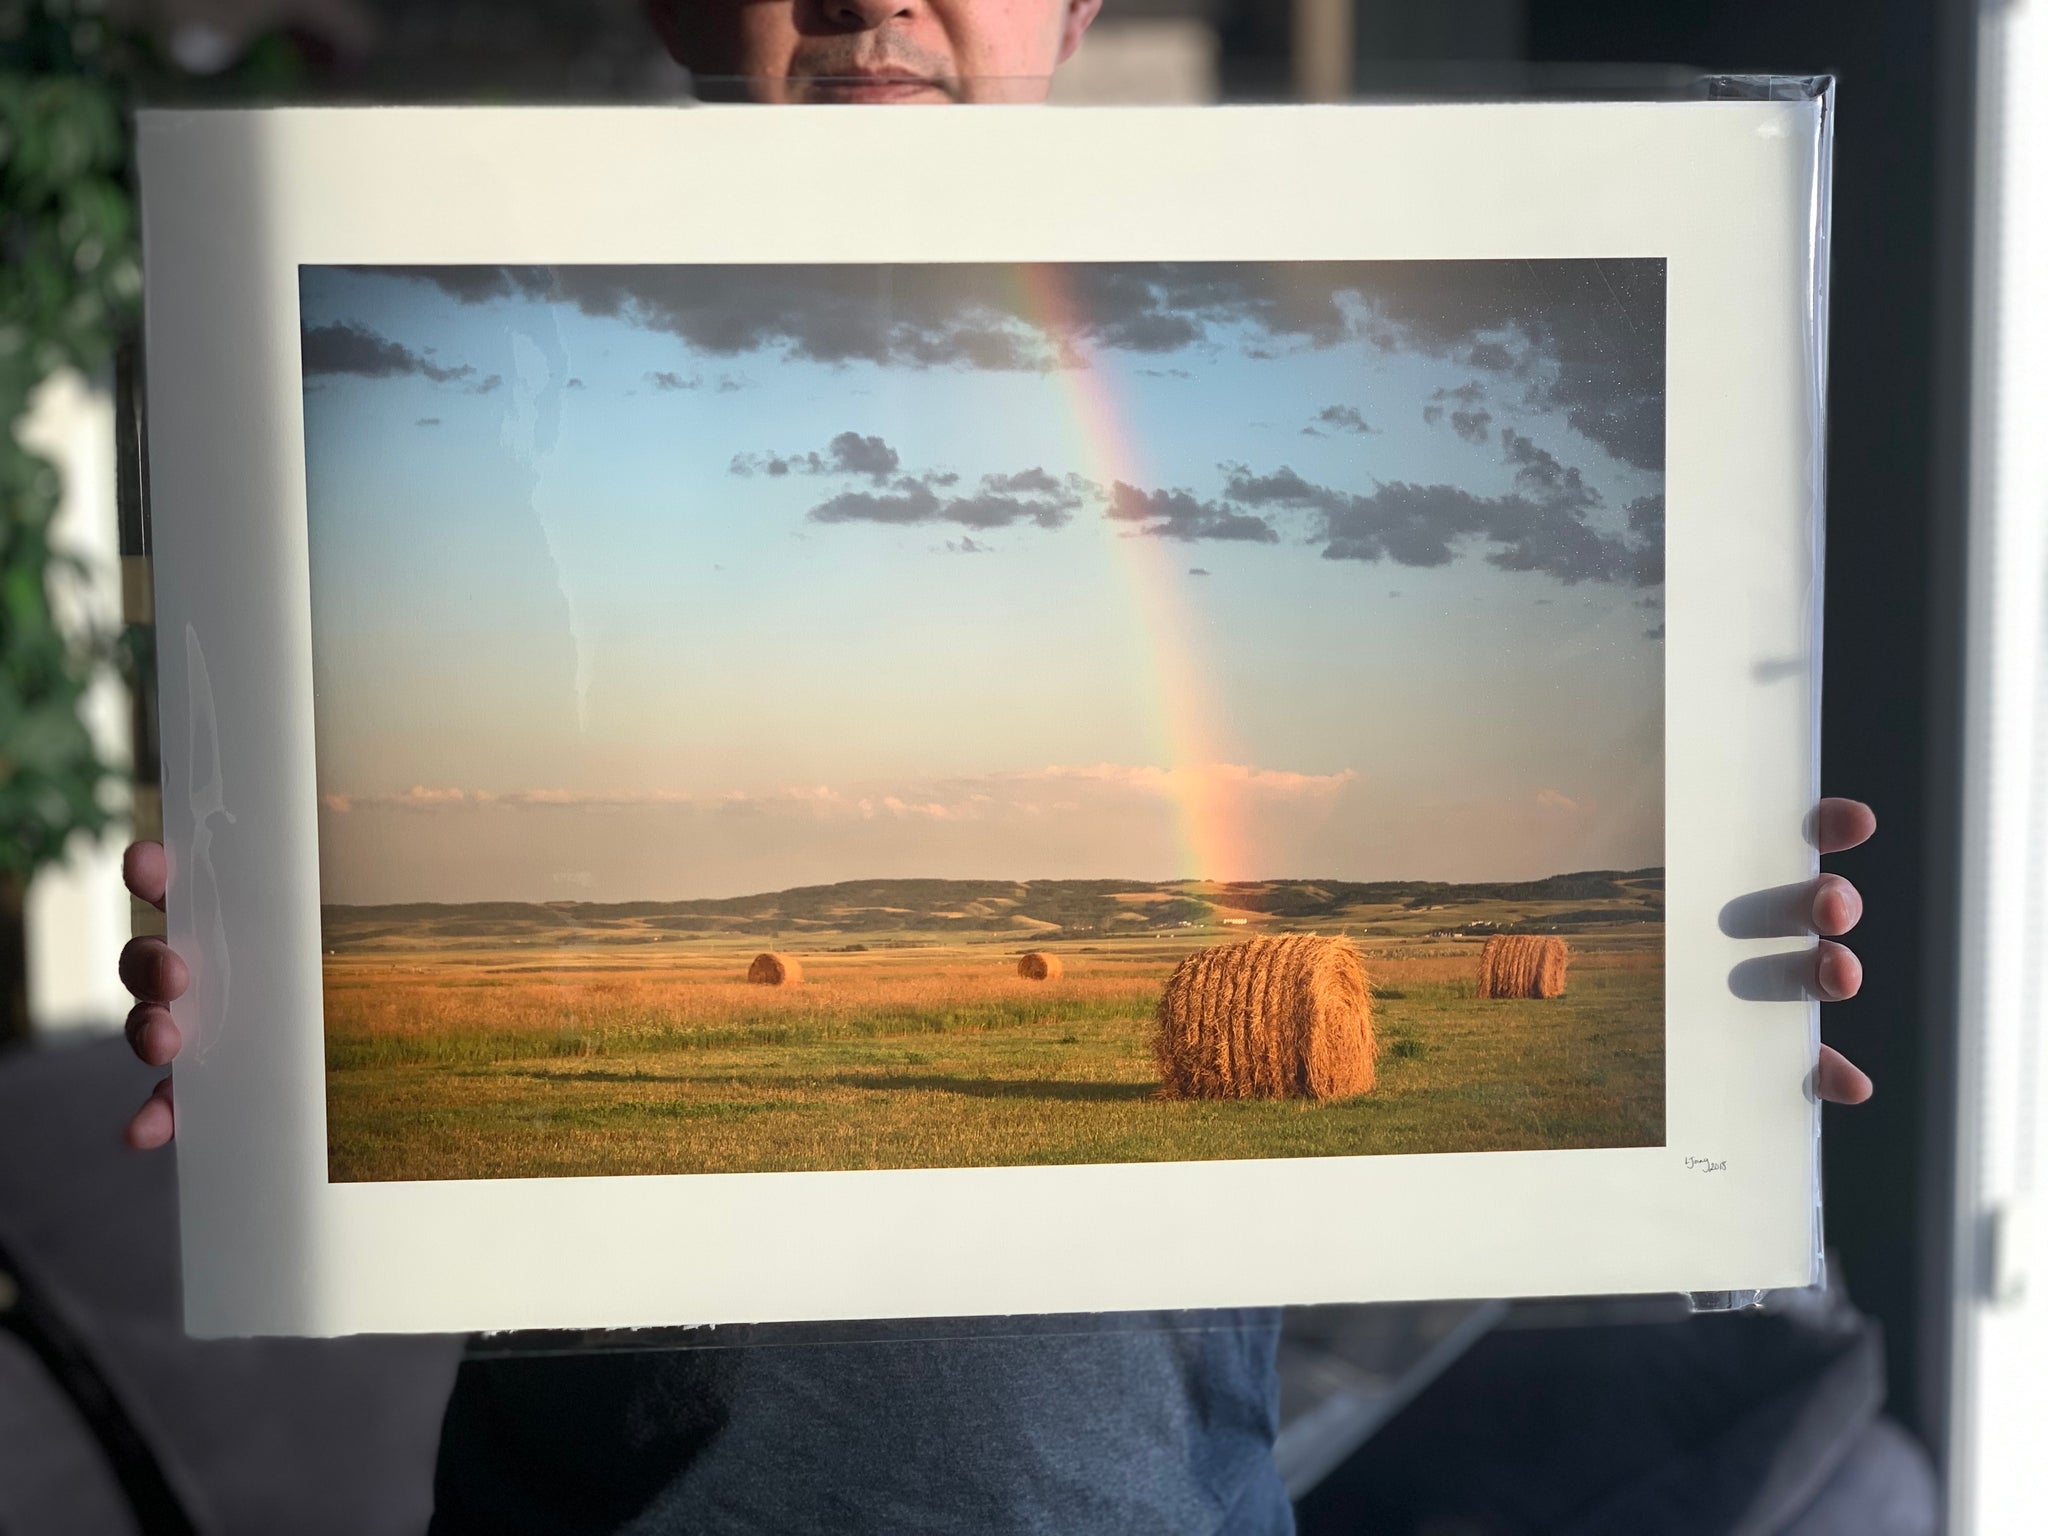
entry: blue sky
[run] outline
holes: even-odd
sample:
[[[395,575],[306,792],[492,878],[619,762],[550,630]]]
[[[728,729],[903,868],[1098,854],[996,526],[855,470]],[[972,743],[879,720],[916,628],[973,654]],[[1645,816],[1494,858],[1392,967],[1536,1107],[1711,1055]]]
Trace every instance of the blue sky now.
[[[327,901],[687,898],[869,876],[1499,878],[1662,862],[1662,286],[1656,263],[1450,266],[1073,267],[1022,282],[1016,268],[303,270],[302,288],[323,878]],[[1230,869],[1191,868],[1185,792],[1192,783],[1239,828]],[[1162,652],[1185,686],[1161,689]]]

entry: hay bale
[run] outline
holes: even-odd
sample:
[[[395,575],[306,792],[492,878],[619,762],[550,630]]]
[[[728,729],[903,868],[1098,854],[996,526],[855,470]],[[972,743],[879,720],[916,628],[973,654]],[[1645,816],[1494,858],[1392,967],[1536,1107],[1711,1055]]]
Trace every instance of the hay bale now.
[[[773,986],[801,985],[803,977],[801,966],[794,957],[776,952],[762,952],[753,959],[747,971],[747,979],[749,983]]]
[[[1482,999],[1554,998],[1564,995],[1570,949],[1561,937],[1532,935],[1498,935],[1488,938],[1480,956],[1478,991]]]
[[[1347,939],[1295,934],[1261,937],[1197,951],[1181,962],[1167,982],[1156,1012],[1155,1055],[1163,1082],[1162,1097],[1191,1099],[1346,1098],[1371,1091],[1376,1076],[1370,985],[1359,953]]]
[[[1059,980],[1063,973],[1063,965],[1058,956],[1047,952],[1031,951],[1022,955],[1017,962],[1017,974],[1022,978],[1035,981]]]

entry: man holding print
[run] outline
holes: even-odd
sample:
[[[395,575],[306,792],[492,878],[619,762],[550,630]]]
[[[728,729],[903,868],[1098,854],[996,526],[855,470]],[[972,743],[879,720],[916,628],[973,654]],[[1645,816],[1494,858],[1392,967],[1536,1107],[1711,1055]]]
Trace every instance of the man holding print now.
[[[1028,1319],[952,1329],[945,1340],[903,1335],[877,1341],[471,1361],[463,1367],[444,1423],[433,1530],[442,1536],[685,1531],[1284,1533],[1294,1519],[1270,1454],[1278,1420],[1277,1311],[1174,1315],[1098,1327]],[[765,103],[949,103],[1043,99],[1054,69],[1076,51],[1103,0],[646,0],[651,21],[677,59],[703,80]],[[136,1054],[152,1065],[168,1065],[181,1044],[167,1005],[187,986],[186,966],[160,939],[136,939],[123,954],[122,978],[139,1000],[126,1026]],[[1823,935],[1845,934],[1862,915],[1859,895],[1839,877],[1823,876],[1812,891],[1812,928]],[[1873,834],[1874,816],[1857,802],[1824,800],[1816,822],[1823,853],[1853,847]],[[1854,995],[1862,975],[1853,953],[1825,939],[1816,949],[1812,989],[1827,1000]],[[173,1111],[168,1078],[132,1118],[127,1137],[138,1148],[171,1140]],[[1822,1097],[1853,1104],[1870,1094],[1868,1078],[1824,1046],[1816,1086]],[[138,843],[125,861],[130,889],[160,905],[167,875],[161,847]],[[848,165],[848,176],[873,176],[887,196],[887,167]]]

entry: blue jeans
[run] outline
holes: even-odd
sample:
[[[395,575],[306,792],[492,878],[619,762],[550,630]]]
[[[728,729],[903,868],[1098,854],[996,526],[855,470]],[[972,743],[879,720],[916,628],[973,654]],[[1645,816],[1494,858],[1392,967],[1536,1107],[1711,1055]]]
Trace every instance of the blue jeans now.
[[[780,1330],[781,1341],[730,1348],[472,1359],[464,1364],[443,1425],[432,1536],[662,1536],[682,1532],[1115,1533],[1119,1536],[1289,1536],[1294,1519],[1270,1455],[1277,1426],[1276,1310],[876,1325],[852,1342],[836,1330]]]

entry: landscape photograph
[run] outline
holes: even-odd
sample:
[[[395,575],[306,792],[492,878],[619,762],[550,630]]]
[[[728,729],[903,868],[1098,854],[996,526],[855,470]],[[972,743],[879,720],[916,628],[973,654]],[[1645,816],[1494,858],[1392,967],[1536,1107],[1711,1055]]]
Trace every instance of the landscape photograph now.
[[[301,268],[330,1179],[347,1182],[1068,1164],[1654,1146],[1664,1142],[1664,262],[1557,261]]]

